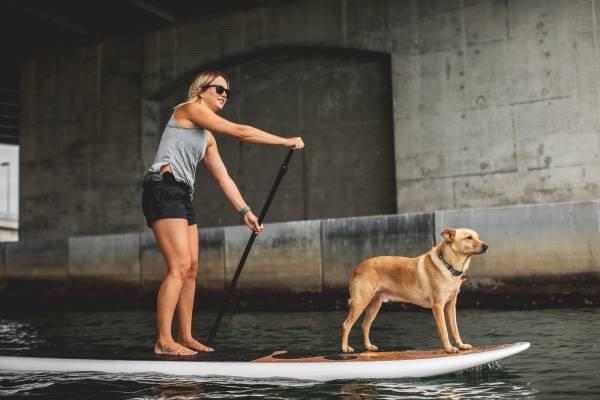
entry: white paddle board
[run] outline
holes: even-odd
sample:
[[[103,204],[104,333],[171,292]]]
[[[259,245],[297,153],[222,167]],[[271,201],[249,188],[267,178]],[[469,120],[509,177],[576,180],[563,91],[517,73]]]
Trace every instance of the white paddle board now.
[[[284,351],[244,361],[222,361],[218,359],[211,362],[211,355],[193,356],[175,360],[166,360],[159,358],[144,360],[125,360],[107,359],[0,356],[0,371],[49,372],[98,372],[116,374],[157,373],[184,376],[223,376],[266,379],[267,378],[285,378],[323,381],[348,379],[420,378],[455,372],[484,365],[519,353],[531,347],[527,341],[513,344],[473,349],[454,354],[447,354],[442,350],[413,350],[394,352],[368,352],[353,354],[339,354],[328,356],[295,357]]]

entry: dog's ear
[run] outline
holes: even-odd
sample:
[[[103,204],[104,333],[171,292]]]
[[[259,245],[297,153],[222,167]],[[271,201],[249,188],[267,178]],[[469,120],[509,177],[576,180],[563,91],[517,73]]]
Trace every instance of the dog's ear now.
[[[451,242],[453,241],[455,237],[456,231],[455,229],[447,228],[440,233],[443,238],[444,238],[446,242]]]

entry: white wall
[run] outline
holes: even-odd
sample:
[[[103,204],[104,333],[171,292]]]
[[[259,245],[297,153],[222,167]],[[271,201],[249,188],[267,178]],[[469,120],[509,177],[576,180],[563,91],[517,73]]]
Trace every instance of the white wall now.
[[[14,145],[0,144],[0,164],[7,162],[9,166],[0,166],[0,219],[18,220],[19,210],[19,145]],[[8,192],[10,183],[10,198],[8,198]]]

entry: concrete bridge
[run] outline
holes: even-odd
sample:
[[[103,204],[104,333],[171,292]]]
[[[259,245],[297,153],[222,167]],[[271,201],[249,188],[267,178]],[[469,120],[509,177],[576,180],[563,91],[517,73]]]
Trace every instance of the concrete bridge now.
[[[302,135],[308,147],[293,162],[270,215],[272,231],[258,244],[254,262],[264,262],[248,268],[245,287],[302,289],[308,293],[325,293],[341,286],[351,265],[372,252],[360,250],[377,237],[372,253],[393,252],[415,255],[431,246],[441,225],[471,225],[490,241],[493,252],[475,263],[472,288],[543,293],[553,298],[574,295],[581,304],[598,302],[586,286],[598,280],[597,233],[597,202],[600,197],[600,98],[598,2],[549,0],[403,1],[297,0],[252,5],[188,20],[174,18],[166,26],[29,58],[20,65],[20,243],[5,244],[5,294],[26,281],[47,277],[57,285],[38,289],[45,293],[65,293],[104,280],[143,293],[155,285],[162,270],[140,210],[141,176],[151,161],[172,106],[181,101],[192,76],[203,67],[221,68],[231,76],[233,93],[224,115],[233,120],[287,136]],[[237,217],[204,170],[200,170],[194,204],[200,220],[204,261],[201,284],[207,292],[222,288],[244,235]],[[250,205],[259,208],[283,156],[283,150],[243,144],[218,136],[222,157]],[[355,229],[360,240],[351,245],[343,238]],[[405,248],[386,238],[413,243]],[[417,228],[419,240],[412,238],[408,228]],[[332,225],[336,231],[335,240],[327,236]]]

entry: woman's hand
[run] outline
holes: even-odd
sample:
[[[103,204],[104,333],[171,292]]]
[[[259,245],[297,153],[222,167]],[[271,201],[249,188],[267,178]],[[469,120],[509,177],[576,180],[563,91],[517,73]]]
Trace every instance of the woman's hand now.
[[[304,147],[304,143],[301,137],[293,137],[291,138],[287,138],[284,144],[284,146],[296,150],[302,149]]]
[[[252,230],[255,234],[259,235],[263,232],[264,228],[264,227],[261,223],[259,226],[258,218],[250,211],[246,213],[245,213],[243,217],[245,223],[248,228]]]

